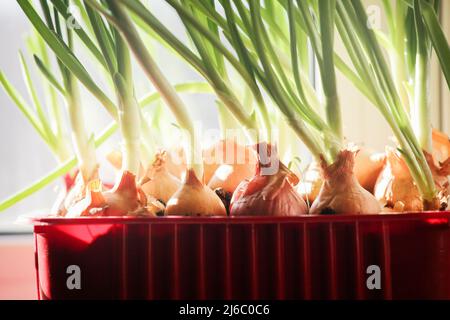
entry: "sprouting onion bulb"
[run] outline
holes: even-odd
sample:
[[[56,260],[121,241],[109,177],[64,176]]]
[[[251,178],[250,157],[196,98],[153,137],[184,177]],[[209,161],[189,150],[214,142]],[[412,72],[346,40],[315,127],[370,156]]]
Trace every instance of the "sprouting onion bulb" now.
[[[388,211],[402,212],[405,211],[422,211],[436,208],[444,210],[448,207],[449,183],[448,177],[450,169],[450,161],[438,164],[435,164],[432,156],[427,154],[427,160],[432,172],[435,185],[438,191],[437,203],[427,203],[422,197],[417,186],[412,177],[403,157],[395,150],[389,148],[386,153],[387,155],[387,161],[376,183],[374,191],[375,196],[386,209]]]
[[[386,164],[383,169],[376,183],[374,191],[375,196],[384,208],[389,208],[397,212],[408,211],[423,211],[423,201],[407,167],[405,162],[397,152],[391,148],[388,148],[386,152],[387,158]]]
[[[99,180],[95,180],[89,183],[87,187],[85,196],[69,208],[66,217],[71,218],[90,216],[155,216],[164,210],[164,205],[155,199],[147,197],[143,191],[136,186],[136,177],[131,173],[127,171],[123,171],[117,178],[118,179],[113,189],[102,193],[102,185]]]
[[[353,171],[356,151],[346,150],[342,150],[339,154],[337,160],[331,165],[327,165],[323,160],[321,165],[324,182],[319,194],[312,205],[310,210],[310,214],[374,214],[381,212],[381,206],[373,195],[362,187],[357,180]]]
[[[354,173],[360,185],[369,192],[373,194],[374,187],[380,173],[384,166],[386,157],[384,153],[378,153],[372,152],[366,148],[362,147],[356,155],[354,169]],[[313,203],[320,191],[323,182],[323,178],[321,172],[321,167],[317,161],[313,161],[302,174],[302,178],[297,188],[298,191],[306,201],[306,198],[309,203]]]
[[[279,160],[275,148],[269,145],[264,147],[260,144],[256,146],[259,157],[255,176],[248,180],[244,180],[236,189],[231,200],[230,214],[233,216],[297,216],[307,214],[308,208],[305,202],[295,190],[294,185],[298,183],[298,178],[285,166]],[[270,174],[264,175],[264,167],[272,166],[278,162],[278,169],[274,172]],[[261,154],[262,150],[267,151],[267,155],[270,159],[269,164],[265,161],[261,161]]]
[[[423,209],[428,210],[439,210],[440,197],[427,156],[432,153],[432,129],[430,111],[427,94],[429,61],[431,55],[431,44],[430,37],[424,25],[424,18],[423,9],[429,6],[428,10],[436,11],[438,7],[428,1],[416,0],[407,2],[401,1],[396,2],[382,1],[387,17],[389,31],[387,35],[375,31],[367,25],[368,18],[363,3],[359,0],[352,1],[337,1],[337,7],[338,17],[336,25],[352,62],[355,72],[349,67],[341,63],[341,69],[344,73],[355,85],[380,111],[390,126],[398,142],[399,149],[423,201]],[[391,66],[385,61],[384,45],[390,57]],[[400,192],[399,199],[402,194],[401,189],[393,188],[391,192]]]
[[[194,170],[189,168],[186,173],[184,181],[181,187],[169,200],[166,207],[165,214],[170,215],[185,216],[183,215],[194,216],[226,216],[226,209],[220,198],[216,194],[216,193],[199,180]]]
[[[248,139],[261,148],[263,140],[272,143],[270,114],[280,115],[313,154],[315,161],[302,179],[311,189],[304,195],[312,205],[311,214],[376,213],[382,209],[369,192],[373,190],[386,210],[400,211],[445,209],[448,203],[450,163],[448,137],[432,129],[426,93],[431,43],[442,61],[448,51],[440,33],[436,38],[429,30],[439,31],[436,1],[415,0],[399,2],[395,8],[389,1],[383,1],[390,24],[388,38],[368,28],[364,8],[359,0],[275,1],[248,0],[204,2],[167,0],[184,25],[192,46],[187,46],[166,28],[148,6],[133,0],[108,1],[92,0],[77,3],[83,11],[89,30],[62,28],[64,13],[69,1],[40,1],[46,24],[27,0],[17,1],[44,41],[55,53],[61,74],[54,75],[42,50],[38,50],[35,60],[48,81],[66,102],[76,158],[70,159],[66,149],[57,154],[57,158],[70,160],[54,172],[52,177],[78,164],[77,178],[56,208],[65,217],[96,216],[154,215],[163,211],[166,203],[168,215],[225,215],[226,209],[213,189],[219,189],[232,194],[231,215],[295,215],[307,213],[307,206],[295,190],[298,178],[281,163],[279,170],[269,175],[263,174],[267,164],[251,156],[242,163],[227,160],[228,149],[219,162],[206,163],[189,111],[161,70],[135,28],[135,23],[173,49],[208,81],[222,107],[241,127],[246,134],[260,127],[261,131]],[[370,153],[345,149],[334,65],[343,71],[380,111],[389,123],[398,141],[399,151],[389,151],[385,165],[383,157],[374,158]],[[153,165],[149,159],[155,154],[147,138],[152,135],[143,118],[136,99],[127,44],[188,138],[179,165],[169,155],[166,162],[157,155]],[[99,177],[95,149],[99,144],[85,127],[82,98],[78,91],[78,82],[94,95],[113,117],[122,134],[122,154],[114,160],[118,170],[114,187],[107,191]],[[59,151],[63,137],[58,127],[46,120],[34,89],[27,83],[35,110],[26,106],[0,72],[0,80],[8,93],[53,151]],[[96,84],[75,54],[74,41],[81,41],[109,76],[117,101],[117,106]],[[334,51],[334,28],[335,23],[353,64],[348,67]],[[316,60],[319,71],[320,90],[309,77],[311,57]],[[381,45],[392,45],[388,51],[392,68],[387,67]],[[397,29],[393,22],[409,19]],[[150,168],[142,180],[143,168]],[[234,142],[236,148],[248,151]]]

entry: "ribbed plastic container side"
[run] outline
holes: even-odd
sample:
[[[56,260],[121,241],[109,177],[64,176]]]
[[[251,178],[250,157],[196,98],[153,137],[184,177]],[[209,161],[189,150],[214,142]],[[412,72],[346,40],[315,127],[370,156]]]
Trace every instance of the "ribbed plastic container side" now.
[[[242,299],[450,299],[450,212],[445,213],[354,217],[303,217],[288,219],[266,218],[211,218],[87,219],[43,219],[35,222],[36,272],[40,299]],[[373,266],[381,270],[381,289],[370,289],[367,283]],[[72,288],[68,282],[73,281],[71,265],[79,268],[81,288]]]

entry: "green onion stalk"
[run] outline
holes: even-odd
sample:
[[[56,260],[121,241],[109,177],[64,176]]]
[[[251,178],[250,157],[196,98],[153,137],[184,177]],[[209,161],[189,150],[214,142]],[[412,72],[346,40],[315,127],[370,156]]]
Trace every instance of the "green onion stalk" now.
[[[124,7],[118,2],[114,2],[108,3],[108,8],[106,8],[96,1],[88,0],[87,3],[99,12],[123,34],[135,56],[148,78],[159,92],[176,119],[178,124],[185,134],[187,139],[186,149],[187,159],[187,170],[183,185],[169,198],[166,204],[165,214],[170,215],[226,215],[225,207],[220,198],[209,188],[203,182],[203,163],[201,149],[201,144],[192,120],[187,108],[172,86],[161,71],[150,53],[147,49],[130,18],[127,14]]]
[[[428,73],[431,43],[424,24],[422,6],[429,8],[425,1],[414,1],[407,3],[397,3],[396,13],[392,13],[391,2],[384,2],[391,27],[391,34],[386,42],[391,43],[390,47],[394,50],[391,54],[397,56],[390,61],[403,65],[394,67],[394,76],[390,71],[383,52],[381,39],[386,38],[377,33],[367,25],[368,17],[360,0],[352,1],[344,0],[337,3],[338,20],[336,18],[336,25],[353,64],[356,74],[351,71],[345,73],[352,81],[380,111],[390,126],[399,144],[399,150],[411,174],[423,200],[424,208],[433,209],[439,208],[438,189],[435,183],[431,169],[424,152],[432,153],[431,136],[430,108],[427,99],[427,91]],[[397,25],[399,21],[408,23],[404,31],[392,31]],[[406,100],[401,96],[404,87],[408,88],[410,100]],[[400,52],[405,45],[407,49],[403,54]],[[400,14],[404,19],[399,19]],[[406,46],[403,42],[407,39]]]
[[[263,70],[260,74],[260,81],[265,84],[265,88],[276,102],[277,106],[286,117],[290,125],[316,158],[320,160],[324,182],[317,198],[311,207],[310,214],[341,213],[347,212],[360,213],[376,213],[380,212],[380,206],[372,195],[360,186],[353,173],[355,153],[344,147],[341,112],[337,93],[336,76],[334,66],[334,37],[335,1],[320,1],[316,2],[302,1],[287,1],[284,6],[285,14],[288,24],[287,38],[289,42],[289,51],[285,54],[291,57],[291,72],[281,64],[274,48],[273,39],[278,33],[274,27],[275,34],[271,35],[266,26],[271,24],[271,19],[263,19],[261,13],[261,4],[257,1],[249,0],[248,13],[244,6],[239,5],[242,20],[247,20],[246,16],[251,18],[247,28],[247,33],[253,44]],[[324,116],[311,104],[311,100],[306,93],[308,86],[303,85],[305,77],[300,74],[305,71],[306,67],[300,67],[298,46],[306,45],[307,41],[311,43],[313,53],[319,67],[321,83]],[[300,29],[305,33],[307,37],[299,37]],[[303,25],[297,25],[297,21],[304,21]],[[296,19],[297,15],[302,16],[300,20]],[[320,146],[322,150],[316,147]]]
[[[440,2],[436,1],[434,6],[427,2],[421,2],[421,11],[423,19],[424,24],[431,42],[440,62],[441,70],[446,80],[447,84],[450,90],[450,66],[448,62],[450,58],[450,47],[444,32],[440,24],[439,19],[437,8]]]
[[[343,147],[342,124],[334,70],[334,51],[333,47],[334,29],[334,2],[329,3],[322,1],[316,9],[311,3],[287,1],[285,7],[270,1],[265,1],[266,7],[262,8],[260,1],[235,1],[219,1],[222,7],[222,12],[208,1],[167,1],[178,13],[182,21],[186,20],[190,23],[187,28],[194,43],[203,43],[203,46],[196,45],[197,52],[202,52],[205,43],[210,44],[223,54],[225,59],[238,70],[243,70],[241,76],[252,81],[247,83],[251,89],[256,86],[251,92],[258,98],[258,92],[265,92],[283,115],[286,121],[318,160],[329,166],[337,161]],[[128,9],[142,20],[184,58],[190,62],[202,75],[208,77],[201,65],[197,63],[198,59],[177,39],[173,37],[139,1],[120,0]],[[310,83],[304,84],[308,61],[299,61],[297,52],[301,52],[304,58],[304,47],[309,40],[314,44],[314,52],[321,67],[324,97],[325,120],[316,108],[317,94]],[[215,24],[229,43],[234,51],[227,49],[201,25],[193,17],[200,12],[207,17],[210,24]],[[270,30],[282,33],[288,42],[286,56],[290,57],[291,66],[286,67],[286,61],[279,58],[278,38],[272,34]],[[278,11],[277,16],[287,17],[287,31],[282,27],[277,27],[275,21],[270,15],[269,4]],[[371,200],[369,209],[356,208],[355,212],[367,211],[378,212],[381,208]],[[298,26],[297,14],[306,17],[308,25]],[[316,11],[320,24],[311,13],[312,9]],[[349,208],[337,208],[337,213]],[[369,196],[362,191],[364,197]]]
[[[331,162],[332,155],[338,148],[333,147],[326,151],[317,138],[318,134],[313,133],[313,129],[326,132],[330,137],[329,147],[339,143],[339,139],[330,127],[312,108],[305,87],[311,88],[307,85],[300,87],[297,94],[292,81],[292,74],[285,75],[285,70],[278,58],[275,46],[269,38],[262,19],[263,14],[256,9],[261,9],[258,4],[251,2],[247,6],[241,1],[233,1],[238,14],[232,9],[232,2],[226,1],[221,1],[226,17],[221,17],[218,11],[213,12],[211,8],[207,9],[203,8],[222,29],[223,34],[232,45],[235,53],[257,84],[261,85],[280,109],[288,122],[293,126],[295,131],[310,148],[317,157],[321,155]],[[298,37],[295,37],[293,47],[302,49],[302,45],[296,43]],[[306,76],[296,74],[297,84]],[[330,121],[333,113],[331,110],[337,106],[329,104],[330,108]],[[299,115],[304,115],[307,123],[301,121]],[[297,55],[293,55],[294,63],[296,63]],[[200,3],[196,8],[203,9]],[[310,61],[301,61],[302,64],[306,64]],[[253,6],[254,10],[249,10],[249,6]],[[195,6],[195,2],[191,2],[191,6]],[[332,77],[330,82],[336,81]],[[307,126],[313,126],[312,130]],[[334,126],[336,121],[332,121]]]
[[[408,3],[400,1],[395,3],[395,8],[392,2],[387,1],[383,1],[389,27],[389,32],[387,37],[387,43],[390,49],[390,64],[392,71],[392,77],[403,106],[410,115],[414,132],[422,149],[427,152],[432,153],[430,109],[427,97],[429,79],[429,70],[432,45],[431,40],[426,30],[422,12],[422,7],[425,2],[437,9],[439,1],[433,1],[429,2],[416,0]],[[409,91],[410,101],[406,98],[408,96],[407,91]]]
[[[184,25],[196,51],[191,49],[179,39],[147,8],[139,1],[119,0],[123,5],[127,7],[137,25],[144,31],[169,47],[185,60],[211,85],[220,101],[245,130],[249,143],[254,144],[260,140],[269,141],[271,134],[271,123],[268,110],[256,81],[250,65],[246,64],[247,56],[236,56],[222,43],[217,24],[208,19],[208,12],[216,10],[212,2],[201,2],[197,3],[189,1],[167,1],[175,9]],[[242,101],[236,96],[235,91],[226,70],[226,65],[230,65],[241,78],[252,93],[258,109],[248,112],[248,106],[242,105]],[[260,123],[263,130],[259,129]],[[224,116],[230,118],[229,114]]]
[[[0,211],[3,211],[9,208],[44,188],[62,176],[74,169],[77,165],[77,160],[73,155],[60,164],[55,168],[28,186],[8,197],[0,202]],[[200,93],[211,94],[213,91],[207,83],[199,82],[194,82],[190,83],[181,83],[174,86],[177,92],[182,93]],[[119,127],[117,122],[113,121],[101,131],[95,138],[95,147],[97,148],[101,146],[112,137]],[[139,101],[139,105],[142,109],[149,106],[154,103],[158,103],[162,98],[158,91],[144,95]]]
[[[100,7],[99,3],[95,1],[87,1],[87,3],[103,13],[108,19],[112,23],[123,33],[136,57],[146,74],[153,84],[161,94],[175,117],[180,127],[185,131],[189,143],[187,148],[188,160],[188,167],[194,170],[198,177],[203,177],[203,165],[201,159],[201,148],[193,122],[188,112],[187,108],[167,79],[166,79],[141,39],[130,19],[124,12],[124,9],[118,4],[110,2],[109,7],[112,13],[105,13],[104,8]]]
[[[177,13],[184,25],[187,33],[191,40],[195,50],[191,49],[169,31],[155,16],[151,11],[138,1],[121,1],[128,9],[137,25],[152,36],[157,33],[156,39],[170,48],[183,58],[208,81],[219,99],[219,114],[222,130],[234,125],[236,119],[247,134],[249,144],[254,145],[260,142],[271,142],[273,135],[270,113],[259,84],[259,75],[262,70],[255,63],[252,53],[247,50],[244,43],[249,39],[242,38],[235,26],[234,18],[240,21],[228,1],[211,2],[179,1],[167,1]],[[222,179],[215,179],[216,175],[208,174],[210,170],[205,171],[205,180],[209,180],[211,188],[222,187],[228,192],[234,191],[241,181],[254,171],[249,169],[252,164],[250,159],[246,166],[237,167],[233,162],[233,171],[228,171],[226,176],[221,169],[230,168],[229,163],[225,164],[225,168],[217,167],[217,174]],[[236,87],[231,84],[245,82],[246,89],[251,95],[244,95],[244,99],[240,101],[236,98]],[[223,44],[222,34],[226,36],[228,41],[238,43],[232,51]],[[310,147],[318,149],[320,144],[311,138]],[[223,7],[226,16],[222,17],[218,12],[219,4]],[[228,72],[228,66],[233,71],[233,75],[238,75],[232,81]],[[304,124],[297,125],[297,131],[307,130]],[[256,110],[251,111],[250,101],[255,101]],[[247,151],[237,146],[237,148],[247,155]],[[258,125],[263,128],[262,132],[257,130]]]
[[[0,211],[5,210],[36,192],[76,167],[77,163],[82,163],[87,176],[96,167],[95,154],[95,149],[108,140],[119,127],[116,121],[107,126],[96,138],[90,137],[85,133],[83,114],[80,110],[82,104],[76,82],[76,78],[98,99],[115,120],[119,120],[120,110],[96,84],[73,52],[73,32],[78,37],[102,68],[108,71],[108,65],[102,52],[95,44],[91,36],[80,27],[72,29],[66,27],[67,43],[63,41],[59,16],[63,16],[67,21],[68,1],[52,0],[52,10],[47,2],[42,1],[45,23],[40,17],[30,2],[18,0],[18,3],[35,28],[37,36],[27,43],[34,54],[34,59],[48,86],[47,90],[51,93],[49,99],[51,106],[48,115],[44,113],[39,102],[24,59],[21,59],[28,88],[37,111],[34,112],[6,78],[4,74],[0,72],[0,80],[6,91],[35,129],[56,155],[60,163],[57,168],[28,186],[0,202]],[[65,137],[65,130],[57,98],[58,93],[68,102],[68,109],[75,139],[77,143],[77,157],[72,157],[66,149],[70,145]],[[119,104],[121,108],[137,104],[134,98],[130,98],[130,80],[124,81],[118,76],[111,75],[116,80]],[[211,93],[211,89],[207,84],[199,82],[177,84],[175,88],[176,92]],[[128,132],[129,140],[134,142],[125,144],[131,156],[124,160],[126,168],[137,172],[135,132]],[[49,59],[45,44],[49,47],[56,56],[63,83],[60,82],[49,67]],[[146,94],[138,103],[140,113],[142,108],[160,100],[161,96],[159,92]],[[135,112],[131,118],[125,118],[123,122],[134,123],[126,125],[133,130],[137,116]],[[89,22],[87,12],[83,9],[85,20]],[[148,131],[148,127],[142,120],[144,131]],[[93,32],[92,26],[89,30]]]
[[[261,90],[258,85],[265,73],[256,62],[254,57],[255,51],[250,52],[246,46],[252,45],[250,36],[240,34],[238,27],[244,26],[243,19],[249,24],[250,18],[248,10],[241,2],[236,2],[245,13],[246,17],[242,19],[235,14],[229,1],[220,1],[224,9],[226,17],[221,16],[215,7],[205,2],[188,1],[182,3],[178,1],[167,2],[175,9],[186,26],[199,54],[200,58],[177,38],[142,4],[138,1],[120,0],[140,22],[139,26],[145,23],[144,31],[151,30],[157,33],[162,41],[173,49],[199,72],[211,85],[215,90],[217,95],[229,109],[244,128],[249,128],[250,121],[255,123],[255,116],[243,116],[243,106],[235,107],[237,102],[230,89],[226,86],[227,95],[224,94],[222,77],[217,76],[216,68],[209,67],[212,55],[205,53],[206,42],[216,49],[210,51],[216,54],[220,52],[228,63],[233,66],[246,82],[253,94],[263,118],[269,118],[268,113],[265,109],[265,104],[262,98]],[[292,122],[295,127],[295,131],[302,136],[309,146],[313,150],[315,155],[322,154],[329,160],[329,155],[312,135],[304,123],[299,123],[293,120],[296,116],[289,107],[284,109],[284,113],[288,120]],[[235,54],[224,46],[219,38],[196,19],[201,14],[207,17],[210,24],[214,23],[219,27],[229,42],[234,43]],[[331,128],[307,105],[305,112],[310,112],[309,119],[319,131],[332,132]],[[331,104],[332,101],[338,102],[333,96],[331,87],[329,98],[330,104],[330,118],[333,113],[331,110],[337,108],[339,104]],[[288,101],[283,96],[284,105],[299,104],[298,101]],[[262,124],[270,128],[270,120],[264,120]],[[275,52],[272,47],[271,58],[275,58]],[[329,145],[335,144],[337,139],[333,138]],[[267,79],[262,83],[266,86],[270,86]],[[276,67],[281,67],[278,63]],[[255,125],[250,127],[254,129]],[[335,150],[340,148],[331,148]]]
[[[103,56],[107,64],[107,69],[113,83],[118,102],[118,120],[123,139],[124,152],[123,153],[122,170],[127,171],[137,176],[139,172],[140,162],[141,132],[141,113],[135,94],[130,55],[129,51],[123,39],[117,30],[113,28],[108,28],[99,14],[86,5],[86,10],[90,23]]]
[[[41,33],[60,59],[61,65],[66,64],[72,68],[66,72],[72,76],[71,70],[82,81],[84,80],[85,86],[99,99],[118,122],[123,136],[124,146],[122,170],[113,189],[102,193],[99,183],[89,185],[90,189],[86,191],[86,201],[80,201],[70,206],[66,206],[67,211],[65,215],[72,217],[83,215],[90,215],[94,211],[105,215],[154,214],[153,209],[159,210],[156,199],[152,208],[147,206],[147,196],[140,192],[136,180],[140,168],[141,122],[141,111],[135,98],[131,67],[131,62],[128,49],[119,32],[111,26],[107,26],[98,13],[87,6],[86,11],[89,22],[94,33],[102,56],[96,56],[111,76],[118,99],[118,107],[116,107],[96,85],[73,52],[70,45],[66,46],[53,37],[50,28],[46,29],[39,17],[30,5],[25,12],[31,13],[35,27],[39,25]],[[83,41],[94,54],[95,52],[93,42],[82,38]],[[117,14],[119,9],[113,4],[108,4],[109,8]],[[67,2],[54,2],[61,6],[67,6]],[[55,16],[59,17],[57,8],[54,9]]]
[[[43,59],[35,55],[36,62],[42,72],[49,80],[61,93],[66,103],[68,112],[75,152],[82,179],[85,184],[97,176],[97,171],[98,167],[93,137],[89,134],[85,126],[85,118],[79,90],[78,82],[76,78],[66,67],[66,66],[58,61],[58,65],[63,84],[58,83],[57,77],[53,75],[44,61],[49,59],[44,55]],[[55,12],[52,13],[49,6],[45,1],[41,1],[41,8],[45,16],[47,28],[59,42],[65,45],[69,50],[73,50],[74,43],[72,30],[66,26],[61,25],[60,16]],[[19,1],[19,4],[30,20],[36,18],[35,12],[30,3]],[[41,25],[45,27],[45,25],[41,20]]]
[[[29,105],[21,94],[15,89],[13,84],[9,81],[4,73],[0,71],[0,83],[5,91],[17,107],[29,122],[38,134],[47,145],[57,160],[58,164],[65,162],[71,155],[70,141],[68,141],[67,136],[66,124],[62,119],[61,110],[54,87],[49,82],[45,81],[45,101],[40,100],[37,94],[37,90],[32,80],[30,70],[24,55],[20,53],[20,62],[22,67],[23,75],[33,107]],[[45,48],[36,36],[30,36],[27,40],[30,50],[34,55],[35,60],[38,66],[43,63],[36,55],[38,50],[37,47],[39,44],[39,53],[45,55],[45,60],[48,61],[48,56]],[[45,75],[39,78],[46,80]],[[46,111],[43,106],[47,106]]]

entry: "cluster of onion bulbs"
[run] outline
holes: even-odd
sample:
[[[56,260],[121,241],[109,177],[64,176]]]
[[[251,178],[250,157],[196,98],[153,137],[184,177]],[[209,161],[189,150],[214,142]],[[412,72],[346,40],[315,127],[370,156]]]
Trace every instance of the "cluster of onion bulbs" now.
[[[184,153],[182,149],[159,152],[152,163],[141,166],[138,178],[129,172],[120,170],[122,161],[120,152],[111,152],[107,158],[117,169],[117,180],[113,187],[102,185],[96,172],[89,178],[78,175],[56,207],[57,215],[69,217],[90,216],[144,216],[167,215],[210,216],[295,216],[307,214],[374,214],[382,212],[422,211],[427,209],[402,156],[397,150],[388,148],[382,153],[376,153],[366,148],[350,148],[342,150],[333,164],[329,165],[324,160],[314,161],[300,174],[295,174],[280,161],[275,146],[265,143],[260,143],[254,146],[244,146],[233,140],[221,140],[203,152],[204,164],[204,177],[198,177],[193,169],[187,169]],[[426,154],[439,194],[439,209],[446,209],[450,192],[450,141],[443,133],[433,131],[433,154]],[[226,157],[230,150],[235,155],[244,155],[240,157]]]

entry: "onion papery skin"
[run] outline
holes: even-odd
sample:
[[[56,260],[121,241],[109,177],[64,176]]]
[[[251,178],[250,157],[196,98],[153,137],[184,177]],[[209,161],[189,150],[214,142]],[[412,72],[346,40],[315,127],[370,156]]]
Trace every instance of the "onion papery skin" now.
[[[86,178],[82,175],[80,171],[77,172],[75,179],[72,183],[70,190],[63,192],[58,197],[57,201],[54,205],[52,211],[55,214],[59,216],[66,216],[68,210],[85,197],[86,195],[87,186],[91,183],[96,183],[98,179],[98,170],[96,170],[91,177]],[[66,187],[68,186],[66,183]]]
[[[324,181],[318,196],[310,208],[310,215],[331,214],[376,214],[381,212],[381,207],[379,203],[372,194],[363,188],[359,183],[353,172],[356,152],[351,150],[342,150],[338,155],[337,159],[333,164],[327,165],[323,159],[321,164],[322,172],[322,176]]]
[[[450,188],[450,182],[449,178],[450,170],[450,158],[447,158],[446,161],[442,162],[435,161],[432,154],[424,152],[428,164],[432,173],[435,184],[438,191],[438,194],[434,202],[429,203],[427,202],[424,203],[424,210],[443,210],[447,209],[449,200]]]
[[[432,134],[432,142],[433,150],[432,154],[434,159],[437,163],[443,163],[450,159],[450,140],[448,136],[446,134],[435,129],[433,129]]]
[[[438,175],[442,177],[447,176],[447,194],[450,195],[450,141],[449,137],[445,134],[435,129],[434,128],[432,134],[433,154],[432,152],[435,165],[440,167]],[[447,199],[447,204],[448,202],[450,199]]]
[[[112,189],[103,193],[103,195],[106,201],[107,205],[102,215],[107,216],[154,216],[155,212],[147,210],[147,197],[140,187],[138,187],[136,181],[136,176],[132,173],[128,171],[122,171],[118,181]]]
[[[212,189],[221,188],[228,192],[234,192],[240,182],[245,179],[250,178],[254,175],[257,158],[255,152],[250,147],[239,144],[235,139],[223,139],[203,151],[204,169],[204,180]]]
[[[74,186],[77,182],[77,178],[79,174],[79,169],[75,169],[70,172],[64,175],[63,179],[64,183],[64,187],[59,190],[55,202],[54,202],[50,211],[52,216],[65,216],[67,212],[65,205],[64,205],[69,193]]]
[[[386,157],[385,153],[377,153],[373,152],[363,147],[356,155],[355,158],[354,173],[360,185],[369,192],[373,194],[376,182],[386,162]],[[316,161],[312,161],[308,166],[302,175],[302,179],[297,188],[297,190],[304,199],[310,203],[313,203],[319,194],[323,183],[320,164]]]
[[[368,191],[373,194],[376,182],[380,173],[383,168],[386,161],[386,157],[385,153],[376,153],[366,148],[361,148],[355,157],[355,161],[354,172],[357,179],[359,183],[362,187]]]
[[[446,208],[448,203],[448,193],[449,183],[446,171],[449,170],[449,164],[444,163],[438,166],[436,165],[432,155],[425,152],[425,156],[433,176],[434,181],[438,192],[438,197],[433,202],[425,203],[417,187],[403,158],[394,150],[390,148],[386,151],[387,157],[387,161],[377,181],[375,188],[375,196],[386,209],[386,211],[402,212],[407,211],[442,210]]]
[[[142,189],[147,196],[153,197],[163,202],[163,203],[167,203],[172,195],[181,187],[181,181],[167,170],[166,163],[166,152],[161,152],[156,155],[156,159],[148,169],[146,174],[141,180],[140,184]]]
[[[185,216],[226,216],[226,210],[222,201],[216,194],[216,193],[200,181],[197,177],[193,169],[188,169],[186,172],[184,181],[180,189],[168,200],[165,212],[166,215]]]
[[[307,214],[308,208],[304,200],[296,191],[293,185],[298,184],[298,178],[285,166],[280,161],[278,170],[270,175],[263,175],[262,170],[264,166],[259,159],[256,169],[256,174],[251,179],[243,181],[236,189],[231,200],[230,215],[235,216],[297,216]],[[268,152],[271,156],[271,161],[279,161],[276,151],[272,146],[266,145]],[[261,143],[256,146],[259,155],[260,148],[262,144]]]
[[[223,164],[218,167],[213,176],[210,180],[208,184],[209,187],[214,190],[220,188],[227,192],[232,194],[236,189],[241,182],[252,177],[255,171],[255,165],[249,164],[237,164],[233,165],[227,164]]]
[[[101,192],[101,184],[99,180],[95,181],[88,185],[86,196],[69,208],[66,216],[71,218],[85,216],[155,216],[157,212],[164,210],[163,206],[155,200],[154,202],[149,202],[147,197],[143,191],[136,185],[136,176],[132,173],[128,171],[121,171],[117,182],[113,188],[105,192]]]
[[[85,216],[93,216],[102,215],[103,212],[107,205],[106,200],[102,193],[100,180],[94,180],[87,185],[86,190],[84,197],[79,200],[71,205],[67,210],[66,217],[69,218],[75,218]]]
[[[311,205],[317,197],[319,193],[323,183],[320,166],[317,161],[312,161],[308,166],[302,175],[301,180],[298,185],[296,189],[297,191],[303,198],[306,201]]]
[[[386,153],[387,155],[387,160],[385,166],[380,174],[374,189],[374,195],[383,207],[390,209],[397,212],[408,211],[423,211],[423,202],[418,189],[415,184],[413,179],[403,159],[393,150],[389,148]]]

